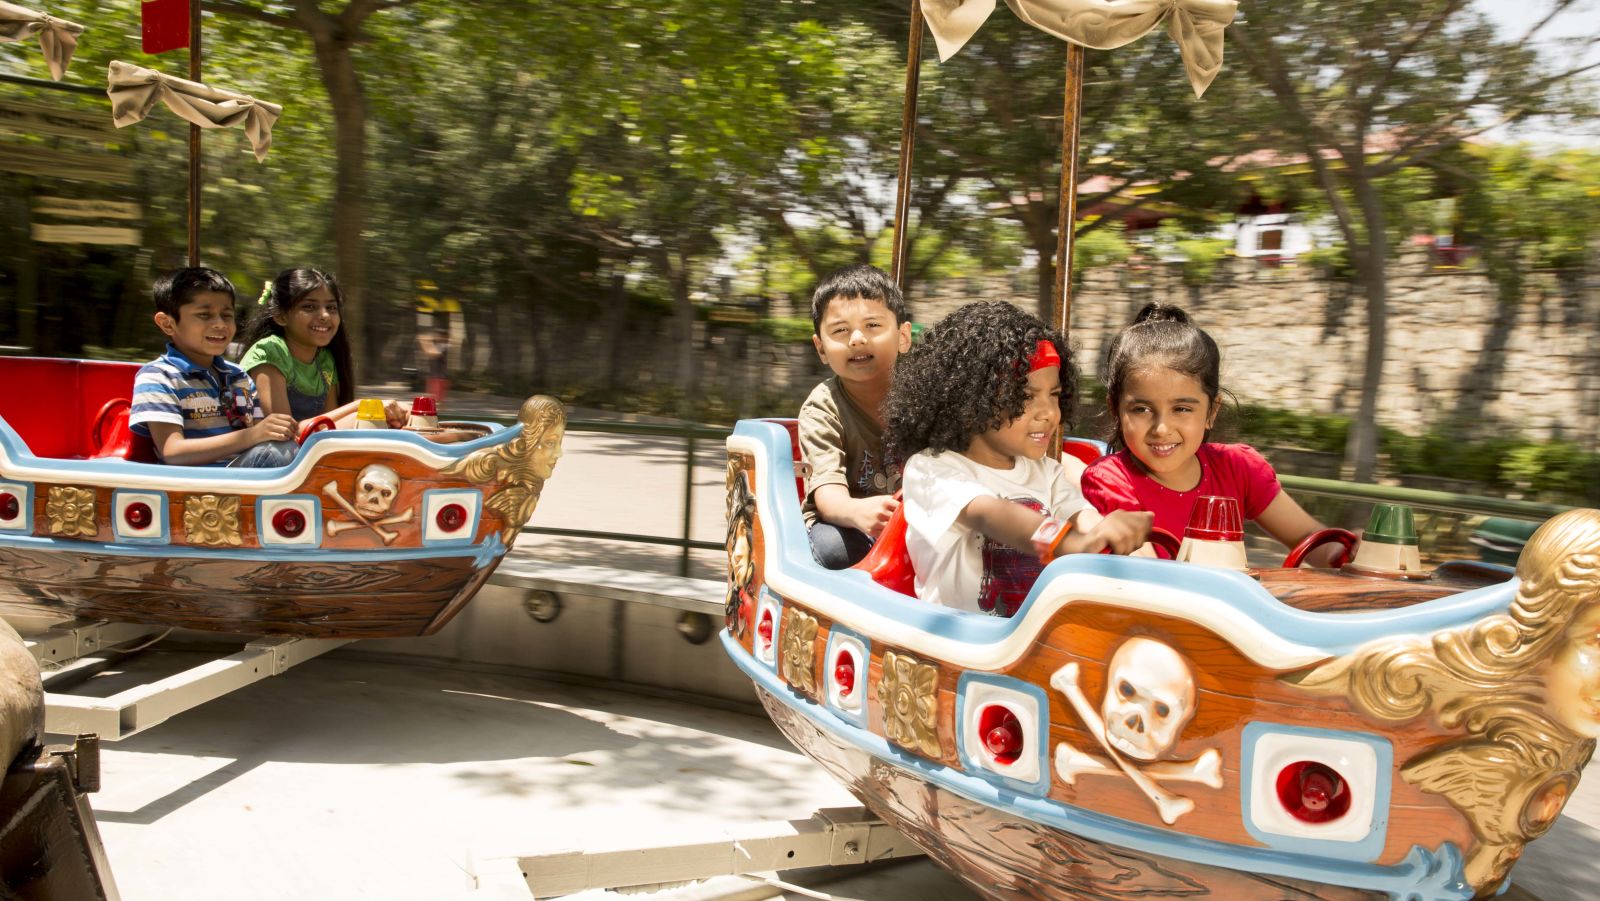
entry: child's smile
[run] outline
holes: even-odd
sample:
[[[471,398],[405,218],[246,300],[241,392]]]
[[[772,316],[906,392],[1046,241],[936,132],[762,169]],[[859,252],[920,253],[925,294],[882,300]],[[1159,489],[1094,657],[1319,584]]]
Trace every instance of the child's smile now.
[[[1206,394],[1200,381],[1164,365],[1129,373],[1121,397],[1113,400],[1123,442],[1159,484],[1178,491],[1191,490],[1201,479],[1200,465],[1195,456],[1214,422],[1217,406]]]
[[[973,438],[964,455],[976,462],[996,468],[1009,469],[1016,465],[1016,457],[1021,456],[1033,460],[1040,460],[1047,454],[1061,418],[1060,405],[1062,390],[1059,366],[1047,366],[1028,373],[1025,407],[1021,415],[996,429],[981,433]]]
[[[209,366],[213,357],[225,354],[236,333],[234,299],[228,294],[216,291],[201,291],[194,294],[189,301],[181,305],[175,319],[162,314],[157,314],[157,324],[180,352],[192,362],[202,366]]]
[[[284,329],[285,339],[294,355],[303,362],[312,362],[317,350],[330,344],[340,327],[341,315],[339,303],[328,286],[321,285],[297,299],[286,313],[277,314],[274,318]]]

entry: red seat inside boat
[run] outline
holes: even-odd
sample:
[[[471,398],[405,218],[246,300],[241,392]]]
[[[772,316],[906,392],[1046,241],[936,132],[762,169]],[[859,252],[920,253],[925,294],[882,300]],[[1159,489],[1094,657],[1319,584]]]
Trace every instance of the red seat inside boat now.
[[[36,456],[48,458],[93,458],[112,457],[145,462],[158,460],[148,439],[132,434],[127,425],[134,379],[139,363],[0,356],[0,415]]]
[[[1062,439],[1063,452],[1071,455],[1087,465],[1096,461],[1102,454],[1099,445],[1089,441],[1068,436]]]

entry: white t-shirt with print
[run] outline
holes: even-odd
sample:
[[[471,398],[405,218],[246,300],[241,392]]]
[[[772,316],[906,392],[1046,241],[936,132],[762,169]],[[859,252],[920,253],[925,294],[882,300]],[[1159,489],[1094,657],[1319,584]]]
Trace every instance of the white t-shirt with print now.
[[[907,533],[907,546],[915,571],[915,590],[922,600],[964,610],[1010,616],[1026,595],[1041,568],[1035,556],[986,539],[982,534],[957,522],[957,517],[975,497],[988,496],[1014,501],[1065,520],[1087,506],[1079,486],[1085,464],[1074,458],[1031,460],[1020,455],[1010,470],[985,466],[957,452],[930,453],[925,451],[913,455],[905,464],[902,484]]]

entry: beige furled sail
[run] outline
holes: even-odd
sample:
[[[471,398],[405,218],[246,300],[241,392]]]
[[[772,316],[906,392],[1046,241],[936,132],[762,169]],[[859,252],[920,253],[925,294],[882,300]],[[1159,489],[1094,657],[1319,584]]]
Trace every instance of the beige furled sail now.
[[[0,2],[0,42],[17,42],[37,34],[53,80],[61,81],[77,45],[77,36],[85,30],[84,26],[7,2]]]
[[[263,161],[271,145],[271,129],[283,111],[281,106],[238,93],[175,77],[120,61],[112,61],[109,66],[107,95],[111,98],[114,124],[119,128],[142,121],[159,100],[181,118],[202,128],[226,128],[242,123],[257,160]]]
[[[1166,20],[1169,33],[1178,44],[1195,94],[1200,97],[1221,69],[1223,54],[1223,30],[1233,21],[1237,6],[1236,0],[1005,0],[1014,13],[1025,22],[1049,34],[1092,49],[1108,50],[1125,45],[1146,35]],[[934,37],[941,61],[946,60],[959,51],[995,10],[995,0],[920,0],[923,14]]]

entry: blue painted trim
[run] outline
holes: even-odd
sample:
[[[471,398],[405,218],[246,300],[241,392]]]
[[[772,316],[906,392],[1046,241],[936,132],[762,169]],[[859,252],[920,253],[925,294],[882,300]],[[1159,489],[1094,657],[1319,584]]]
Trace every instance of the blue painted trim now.
[[[995,674],[967,671],[962,672],[958,680],[955,714],[958,754],[968,773],[985,779],[1003,787],[1038,797],[1047,795],[1054,775],[1048,754],[1050,705],[1048,696],[1040,686],[1014,678]],[[1039,777],[1034,783],[1007,777],[986,767],[977,751],[966,744],[967,693],[970,686],[975,683],[1003,687],[1032,697],[1037,703],[1038,720],[1033,735],[1025,736],[1026,746],[1037,757]]]
[[[0,481],[10,482],[11,484],[20,485],[22,493],[20,511],[20,525],[15,527],[7,526],[0,526],[0,536],[8,536],[15,535],[26,536],[31,535],[35,525],[34,510],[34,483],[18,479],[8,479],[0,476]]]
[[[1344,655],[1370,640],[1402,634],[1425,634],[1456,627],[1508,610],[1518,584],[1516,579],[1395,610],[1329,614],[1305,611],[1281,603],[1246,574],[1218,568],[1192,566],[1171,561],[1106,555],[1068,555],[1049,565],[1015,618],[1001,619],[918,602],[874,583],[864,571],[824,569],[812,559],[796,493],[789,478],[761,479],[755,493],[767,543],[783,572],[868,610],[896,620],[930,635],[981,645],[998,643],[1015,631],[1047,582],[1087,575],[1177,587],[1212,597],[1285,639],[1332,656]],[[787,473],[793,451],[788,431],[778,423],[742,419],[733,434],[756,441],[769,473]]]
[[[180,466],[155,463],[134,463],[117,458],[73,459],[39,457],[31,451],[12,427],[0,416],[0,463],[41,468],[60,474],[62,482],[85,477],[115,478],[136,475],[175,478],[199,476],[209,479],[225,479],[247,487],[251,483],[276,479],[293,472],[309,473],[311,468],[304,453],[299,453],[289,466],[270,468],[239,468],[208,466]],[[520,424],[473,423],[492,429],[489,434],[470,441],[453,444],[439,444],[406,430],[332,430],[313,434],[302,447],[309,448],[320,442],[363,442],[362,450],[383,453],[369,444],[374,440],[393,442],[424,448],[436,455],[452,460],[460,459],[480,449],[507,443],[521,434]],[[0,478],[4,478],[4,468],[0,465]]]
[[[321,499],[317,496],[306,494],[289,494],[285,495],[264,495],[256,497],[254,503],[256,521],[257,541],[263,548],[272,547],[304,553],[321,547],[324,537]],[[270,524],[267,520],[263,502],[272,500],[310,501],[312,514],[308,527],[312,529],[316,540],[310,544],[288,544],[274,537],[270,545],[266,536],[273,534]]]
[[[111,497],[110,513],[113,534],[118,544],[150,544],[165,545],[170,543],[169,499],[164,491],[148,489],[114,489]],[[158,509],[153,512],[160,525],[160,534],[156,537],[128,537],[120,534],[121,522],[116,515],[118,497],[125,494],[134,495],[156,495],[158,500]]]
[[[143,558],[216,559],[258,561],[333,562],[379,563],[412,559],[435,559],[471,557],[477,565],[482,566],[503,555],[505,547],[497,532],[481,545],[431,549],[426,548],[329,549],[304,547],[212,548],[181,546],[160,546],[94,542],[5,533],[0,533],[0,548],[17,548],[79,555],[92,554]]]
[[[1251,721],[1242,729],[1240,774],[1242,823],[1253,838],[1270,847],[1294,852],[1366,862],[1376,860],[1381,854],[1387,839],[1394,759],[1393,745],[1387,738],[1373,734]],[[1289,836],[1259,829],[1250,814],[1255,786],[1250,776],[1254,771],[1254,759],[1258,742],[1265,736],[1283,734],[1307,738],[1344,740],[1366,744],[1375,750],[1377,783],[1368,836],[1358,841],[1340,841]]]
[[[866,658],[857,662],[858,668],[855,690],[860,700],[857,711],[853,713],[828,702],[829,710],[845,721],[862,728],[868,727],[866,721],[869,705],[870,662],[872,650],[871,638],[846,627],[835,624],[830,627],[829,638],[824,657],[824,667],[832,660],[838,638],[848,638],[860,642]],[[824,670],[824,686],[832,674]],[[825,698],[831,698],[831,693],[825,689],[821,694]]]
[[[445,505],[466,500],[469,511],[468,526],[462,530],[462,537],[426,539],[428,521],[421,522],[422,545],[426,547],[458,546],[472,543],[480,525],[483,502],[482,493],[475,489],[449,488],[447,489],[426,489],[420,501],[421,508],[424,518],[429,515],[428,499],[434,496],[447,495],[453,498],[441,504],[440,509]]]
[[[1386,892],[1393,898],[1420,901],[1467,901],[1474,894],[1464,881],[1462,854],[1448,841],[1432,852],[1415,845],[1401,863],[1385,866],[1333,859],[1279,850],[1226,843],[1132,822],[1046,798],[1023,797],[983,779],[903,751],[880,737],[845,721],[826,708],[795,695],[772,673],[752,659],[724,628],[719,636],[732,661],[758,686],[808,719],[813,725],[842,742],[933,785],[1013,816],[1112,846],[1214,866]]]

